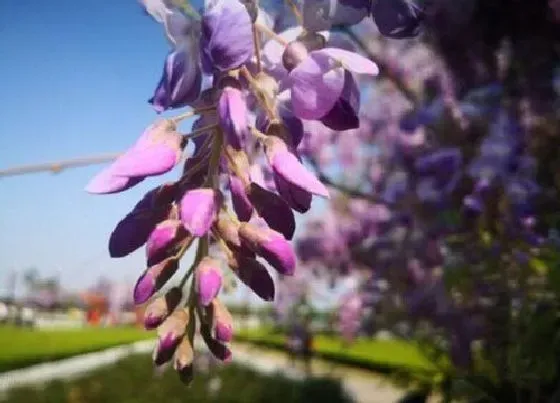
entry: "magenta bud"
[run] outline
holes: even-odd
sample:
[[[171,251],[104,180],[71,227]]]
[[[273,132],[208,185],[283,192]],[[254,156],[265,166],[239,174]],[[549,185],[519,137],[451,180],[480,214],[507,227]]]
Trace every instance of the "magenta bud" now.
[[[113,167],[114,173],[120,176],[131,177],[143,177],[160,175],[170,171],[180,162],[183,149],[186,144],[181,134],[177,133],[175,124],[168,120],[160,120],[148,128],[146,130],[134,146],[122,155],[114,162]]]
[[[200,304],[207,307],[218,294],[222,285],[222,275],[218,261],[209,257],[204,257],[196,269],[196,285],[199,298]]]
[[[312,198],[312,194],[301,188],[287,181],[281,176],[274,174],[274,180],[276,188],[281,197],[283,198],[292,209],[301,213],[305,213],[311,208]]]
[[[217,111],[220,125],[226,136],[227,143],[237,150],[243,149],[249,133],[249,127],[247,106],[241,90],[232,86],[228,86],[223,89],[218,102]]]
[[[170,360],[185,333],[189,319],[189,315],[187,309],[180,309],[174,311],[157,329],[158,340],[154,351],[153,358],[155,365],[161,365]]]
[[[173,287],[163,296],[156,299],[148,305],[144,314],[144,325],[147,330],[154,329],[163,323],[164,320],[171,314],[181,301],[182,297],[182,293],[181,289],[177,287]]]
[[[150,176],[160,175],[169,171],[175,167],[181,159],[182,151],[186,143],[181,135],[175,131],[176,126],[171,120],[160,120],[147,128],[134,145],[115,160],[115,162],[92,179],[86,187],[86,192],[97,194],[117,193],[126,190]]]
[[[265,142],[267,159],[275,174],[279,176],[286,181],[310,193],[325,197],[329,196],[328,191],[321,181],[315,177],[312,173],[307,170],[294,154],[289,151],[287,146],[284,141],[276,137],[270,136]]]
[[[232,202],[234,210],[239,220],[246,222],[250,220],[254,209],[246,193],[244,184],[241,179],[234,175],[229,175],[230,187]]]
[[[168,256],[179,243],[186,238],[188,234],[184,228],[180,220],[174,219],[168,219],[158,224],[152,232],[146,243],[146,255],[149,267],[160,262],[170,256]]]
[[[201,237],[208,233],[212,225],[216,219],[218,210],[221,202],[220,193],[208,188],[189,190],[183,196],[180,203],[180,212],[181,220],[186,229],[195,237]]]
[[[289,242],[279,233],[273,230],[265,228],[258,228],[251,224],[247,223],[242,223],[240,227],[239,234],[241,241],[249,247],[256,253],[261,256],[282,275],[293,275],[295,270],[296,262],[295,254]]]
[[[230,313],[224,305],[218,300],[214,299],[212,303],[213,318],[214,322],[215,339],[220,342],[227,343],[231,341],[233,337],[233,319]]]
[[[178,268],[178,263],[176,259],[170,258],[147,269],[138,280],[134,289],[133,296],[135,304],[139,305],[146,302],[171,278]]]

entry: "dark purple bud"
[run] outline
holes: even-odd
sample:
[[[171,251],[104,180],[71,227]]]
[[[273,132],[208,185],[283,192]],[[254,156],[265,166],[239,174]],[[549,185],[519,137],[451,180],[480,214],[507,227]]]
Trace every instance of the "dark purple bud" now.
[[[201,260],[196,269],[196,288],[200,304],[207,307],[212,301],[218,295],[222,285],[222,275],[219,262],[212,258],[206,257]]]
[[[175,310],[182,298],[182,293],[181,289],[177,287],[173,287],[164,296],[157,298],[147,306],[144,315],[144,325],[147,330],[154,329],[161,325],[166,318]]]
[[[282,275],[293,275],[295,270],[296,262],[295,254],[289,242],[279,233],[273,230],[266,228],[260,228],[248,223],[242,223],[239,232],[240,239],[244,243],[256,253],[261,256]]]
[[[250,201],[246,193],[244,184],[241,179],[234,175],[229,175],[229,181],[233,207],[236,214],[239,220],[246,222],[250,220],[253,212],[253,206]]]
[[[283,198],[292,209],[300,213],[305,213],[310,209],[312,200],[312,194],[305,190],[287,181],[281,176],[275,174],[274,179],[276,188],[281,197]]]
[[[212,337],[211,330],[208,325],[202,324],[201,327],[200,332],[203,339],[208,348],[214,357],[221,361],[226,362],[230,362],[232,357],[231,352],[228,347],[216,340]]]
[[[421,27],[421,23],[424,17],[424,12],[418,0],[374,0],[372,11],[372,15],[377,26],[381,34],[388,37],[397,39],[415,37],[420,31]]]
[[[248,197],[258,214],[265,220],[269,227],[283,234],[286,239],[292,239],[295,229],[295,220],[294,215],[290,207],[281,197],[276,194],[266,190],[255,183],[251,183],[248,193]]]
[[[184,336],[189,319],[189,312],[185,309],[178,309],[173,312],[157,329],[158,340],[154,351],[153,358],[154,363],[159,366],[171,360],[176,349]]]
[[[140,305],[146,302],[171,278],[178,268],[178,261],[174,258],[168,258],[160,263],[147,269],[138,280],[135,286],[133,294],[134,302],[135,304]]]
[[[226,71],[236,68],[247,62],[252,58],[254,51],[251,23],[251,19],[244,5],[237,0],[216,0],[208,7],[202,17],[202,33],[200,43],[201,47],[203,67],[207,73],[211,73],[215,70]]]
[[[338,99],[333,107],[325,116],[320,119],[322,123],[333,130],[340,131],[355,129],[360,126],[358,115],[360,107],[360,92],[356,81],[350,72],[345,71],[344,82],[344,87]]]
[[[152,104],[156,112],[160,113],[168,109],[174,109],[183,107],[198,98],[201,90],[202,76],[197,57],[193,57],[193,51],[190,52],[185,49],[176,49],[167,55],[162,76],[153,96],[148,102]]]
[[[181,341],[176,350],[173,364],[175,371],[177,371],[182,382],[188,384],[192,381],[193,377],[193,369],[194,351],[190,341],[188,337],[183,337],[182,341]]]
[[[364,18],[369,15],[371,7],[371,0],[305,0],[303,3],[302,15],[303,13],[303,25],[306,30],[313,32],[326,30],[330,30],[332,26],[338,26],[353,25],[358,23]]]
[[[268,271],[261,263],[252,257],[248,256],[244,253],[239,253],[233,252],[233,254],[229,259],[228,264],[242,282],[252,290],[262,299],[265,301],[274,301],[275,289],[273,280]]]
[[[169,213],[171,200],[166,193],[173,194],[175,189],[170,189],[167,185],[163,185],[147,193],[143,198],[126,217],[121,220],[111,234],[109,242],[109,252],[111,257],[123,257],[133,252],[145,244],[158,222],[164,220]]]
[[[226,136],[227,143],[237,150],[242,149],[249,134],[248,121],[248,115],[247,106],[242,93],[238,88],[231,87],[225,87],[222,91],[221,95],[219,99],[217,108],[220,125]]]
[[[435,175],[443,173],[447,174],[456,172],[462,164],[462,155],[459,149],[455,148],[444,148],[418,158],[415,162],[415,167],[418,173],[422,175]]]

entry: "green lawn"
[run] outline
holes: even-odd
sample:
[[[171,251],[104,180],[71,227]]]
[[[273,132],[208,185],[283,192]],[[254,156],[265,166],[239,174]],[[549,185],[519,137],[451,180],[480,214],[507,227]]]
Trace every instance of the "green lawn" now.
[[[21,368],[43,362],[66,358],[79,354],[96,351],[115,346],[151,338],[153,334],[140,329],[130,327],[122,328],[93,328],[65,330],[40,330],[24,329],[8,326],[0,326],[0,372]]]
[[[349,346],[343,346],[341,340],[333,336],[317,335],[313,343],[315,355],[328,360],[381,372],[393,372],[397,371],[431,373],[438,371],[432,362],[426,358],[414,344],[405,341],[395,340],[375,340],[369,339],[357,340]],[[276,349],[285,349],[285,335],[271,333],[265,330],[240,333],[236,335],[237,340],[244,341]]]
[[[281,374],[265,374],[233,364],[212,366],[208,372],[207,366],[200,362],[195,363],[195,379],[189,387],[181,383],[172,368],[167,367],[162,374],[155,375],[150,355],[134,355],[106,367],[94,371],[78,379],[55,381],[33,387],[26,386],[9,390],[2,402],[7,403],[51,403],[55,402],[80,403],[152,403],[156,402],[173,403],[305,403],[352,403],[339,381],[326,378],[316,378],[297,381],[288,379]]]

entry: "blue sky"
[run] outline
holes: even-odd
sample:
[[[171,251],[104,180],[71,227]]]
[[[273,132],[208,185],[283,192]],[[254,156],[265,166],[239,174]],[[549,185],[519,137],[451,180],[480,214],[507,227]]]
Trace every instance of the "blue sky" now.
[[[45,1],[19,0],[2,0],[0,4],[0,101],[0,168],[119,151],[129,146],[155,115],[147,102],[161,73],[162,63],[168,49],[161,28],[143,13],[136,1],[61,0]],[[109,232],[122,215],[128,211],[142,194],[156,184],[157,179],[121,195],[109,196],[90,196],[82,190],[101,165],[64,171],[58,175],[42,173],[0,179],[0,283],[9,271],[34,266],[47,275],[59,273],[64,284],[78,287],[86,285],[102,274],[121,280],[132,280],[144,266],[140,255],[121,260],[109,260],[106,246]]]
[[[156,115],[147,102],[159,78],[168,46],[160,26],[143,13],[136,0],[103,1],[95,0],[1,0],[0,5],[0,108],[0,168],[60,160],[123,150],[131,144]],[[20,271],[34,266],[44,275],[58,275],[65,286],[73,288],[88,286],[101,275],[120,281],[134,281],[144,268],[143,250],[123,259],[109,259],[107,248],[109,233],[120,219],[144,193],[160,182],[162,178],[150,180],[123,194],[108,196],[92,196],[83,191],[84,186],[102,167],[97,166],[65,170],[61,174],[39,173],[0,179],[0,294],[12,270]],[[171,180],[175,173],[166,176]]]

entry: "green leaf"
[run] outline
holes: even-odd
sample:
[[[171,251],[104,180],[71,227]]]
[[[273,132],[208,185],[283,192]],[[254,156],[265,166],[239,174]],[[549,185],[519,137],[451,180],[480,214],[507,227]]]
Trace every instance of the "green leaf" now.
[[[538,274],[541,275],[546,275],[548,272],[549,268],[545,261],[542,260],[538,258],[532,258],[529,262],[530,267]]]

